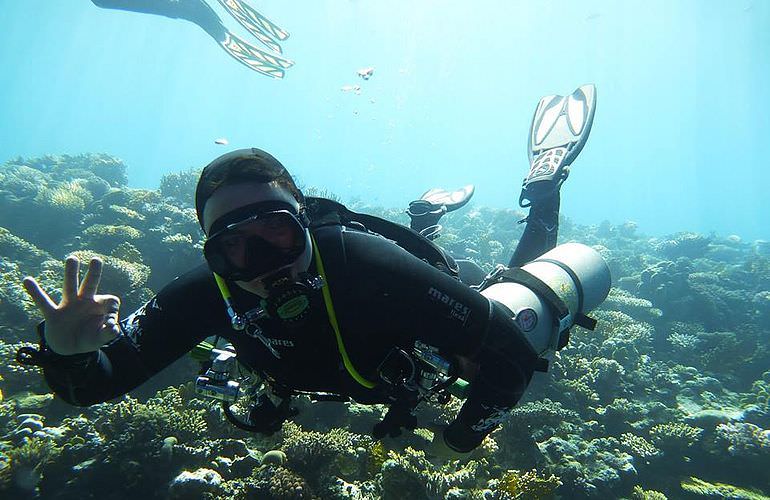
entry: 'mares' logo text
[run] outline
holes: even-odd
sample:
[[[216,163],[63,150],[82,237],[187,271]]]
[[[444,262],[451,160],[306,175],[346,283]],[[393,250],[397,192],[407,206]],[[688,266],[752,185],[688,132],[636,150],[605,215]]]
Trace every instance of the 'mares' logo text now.
[[[470,308],[443,292],[432,287],[430,287],[428,291],[429,297],[433,300],[445,304],[449,310],[449,317],[457,320],[463,323],[467,320],[470,313]]]

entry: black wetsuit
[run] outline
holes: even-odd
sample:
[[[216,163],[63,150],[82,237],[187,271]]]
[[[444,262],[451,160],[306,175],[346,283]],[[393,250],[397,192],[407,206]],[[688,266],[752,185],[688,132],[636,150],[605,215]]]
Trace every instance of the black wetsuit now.
[[[326,269],[327,279],[344,343],[354,368],[369,381],[381,381],[376,370],[394,347],[410,348],[416,339],[436,347],[449,359],[458,354],[471,359],[480,365],[467,399],[455,421],[445,431],[446,442],[459,452],[474,449],[503,419],[525,392],[538,358],[514,324],[505,308],[379,235],[337,226],[325,226],[312,230]],[[176,360],[208,336],[221,335],[235,346],[239,361],[285,389],[339,394],[363,403],[394,403],[392,387],[382,382],[372,390],[358,384],[344,367],[320,290],[312,295],[309,313],[296,324],[266,317],[259,324],[280,358],[276,357],[260,340],[233,330],[213,276],[205,264],[175,279],[146,304],[120,322],[122,336],[93,353],[62,357],[49,352],[43,370],[50,389],[71,404],[86,406],[125,394]],[[554,245],[558,198],[554,207],[532,214],[512,264],[519,255],[536,256]],[[260,298],[231,284],[236,309],[245,311],[257,306]]]
[[[123,10],[127,11],[160,15],[174,19],[183,19],[194,23],[203,29],[218,42],[222,43],[226,38],[227,31],[215,11],[206,3],[202,0],[90,0],[97,6],[102,8]]]

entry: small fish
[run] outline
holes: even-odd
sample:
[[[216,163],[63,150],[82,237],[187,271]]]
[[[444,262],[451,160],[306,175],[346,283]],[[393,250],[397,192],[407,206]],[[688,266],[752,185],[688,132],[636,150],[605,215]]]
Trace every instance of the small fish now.
[[[229,143],[228,139],[224,138],[218,138],[214,140],[214,143],[220,145],[228,145]]]
[[[358,85],[345,85],[341,87],[341,91],[346,92],[353,92],[356,94],[360,94],[362,88]]]
[[[374,67],[368,67],[357,70],[357,75],[362,78],[362,79],[367,80],[372,76],[374,71]]]

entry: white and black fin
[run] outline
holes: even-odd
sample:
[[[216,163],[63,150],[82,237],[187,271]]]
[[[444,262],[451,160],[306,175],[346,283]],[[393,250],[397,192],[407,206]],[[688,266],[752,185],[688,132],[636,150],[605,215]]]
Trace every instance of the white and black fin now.
[[[567,168],[576,158],[584,146],[590,133],[596,105],[596,87],[592,84],[580,86],[569,96],[552,95],[541,98],[535,111],[530,129],[528,147],[530,170],[524,181],[519,202],[521,206],[528,206],[525,200],[531,202],[553,195],[566,178],[569,172]]]
[[[431,189],[423,194],[419,199],[425,201],[435,206],[446,205],[446,212],[451,212],[460,208],[469,202],[475,191],[474,185],[467,185],[454,191],[448,191],[438,188]]]
[[[235,59],[251,69],[265,75],[275,78],[283,78],[285,74],[285,69],[291,67],[294,63],[290,60],[280,55],[260,49],[243,40],[231,33],[227,32],[224,39],[220,43],[223,49]]]
[[[255,10],[245,2],[241,0],[219,0],[219,2],[231,16],[232,16],[257,39],[271,50],[278,53],[282,53],[282,49],[278,42],[285,40],[289,37],[289,33],[284,30]]]

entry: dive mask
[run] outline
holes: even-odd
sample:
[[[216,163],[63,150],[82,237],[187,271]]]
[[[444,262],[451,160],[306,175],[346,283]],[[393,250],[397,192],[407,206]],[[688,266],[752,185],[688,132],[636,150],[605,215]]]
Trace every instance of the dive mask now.
[[[237,281],[250,281],[258,277],[292,264],[305,252],[307,236],[305,226],[293,211],[288,209],[265,209],[264,203],[257,203],[263,209],[254,213],[257,207],[250,205],[236,210],[215,221],[204,245],[204,255],[211,270],[225,279]]]

